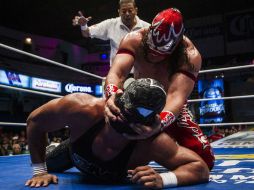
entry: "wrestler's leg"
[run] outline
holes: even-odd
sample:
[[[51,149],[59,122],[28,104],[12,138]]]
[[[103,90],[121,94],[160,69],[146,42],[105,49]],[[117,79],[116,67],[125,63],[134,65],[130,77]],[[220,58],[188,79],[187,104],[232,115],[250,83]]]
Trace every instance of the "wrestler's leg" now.
[[[165,132],[169,134],[177,141],[177,143],[192,150],[198,154],[207,164],[210,169],[212,169],[214,165],[215,157],[214,159],[214,154],[212,150],[212,148],[209,142],[198,125],[198,124],[193,121],[193,119],[192,115],[187,107],[187,105],[184,105],[183,109],[182,109],[180,114],[176,121],[169,127],[165,129]]]
[[[73,165],[70,154],[70,139],[67,139],[59,144],[59,145],[52,150],[47,151],[46,156],[46,160],[47,168],[49,172],[62,172],[73,167]]]

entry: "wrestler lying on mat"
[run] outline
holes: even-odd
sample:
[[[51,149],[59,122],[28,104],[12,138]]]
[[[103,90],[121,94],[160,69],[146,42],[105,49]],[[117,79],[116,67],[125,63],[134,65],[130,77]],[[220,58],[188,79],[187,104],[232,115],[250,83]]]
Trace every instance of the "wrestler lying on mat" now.
[[[166,93],[160,83],[152,79],[138,79],[130,84],[123,93],[118,91],[116,100],[116,104],[121,108],[121,118],[124,123],[118,123],[104,120],[104,114],[105,98],[97,98],[87,94],[77,93],[53,100],[40,107],[31,113],[27,120],[27,129],[28,141],[33,169],[33,177],[25,183],[28,186],[33,187],[46,186],[50,183],[57,183],[57,176],[48,173],[48,171],[62,171],[75,166],[86,176],[95,179],[99,182],[112,183],[119,183],[123,182],[127,179],[148,188],[157,189],[169,187],[195,184],[208,182],[209,176],[209,170],[205,162],[194,152],[186,148],[177,145],[168,135],[163,132],[159,133],[160,129],[160,119],[159,114],[163,108],[166,100]],[[48,156],[47,160],[48,170],[46,164],[46,157],[45,153],[47,132],[49,132],[63,128],[65,126],[70,126],[70,144],[66,146],[66,142],[59,146],[54,150],[54,154]],[[125,134],[140,134],[141,125],[143,134],[149,133],[152,128],[157,128],[158,134],[143,140],[130,140],[125,137]],[[150,161],[154,161],[171,171],[159,174],[152,168],[147,165]]]

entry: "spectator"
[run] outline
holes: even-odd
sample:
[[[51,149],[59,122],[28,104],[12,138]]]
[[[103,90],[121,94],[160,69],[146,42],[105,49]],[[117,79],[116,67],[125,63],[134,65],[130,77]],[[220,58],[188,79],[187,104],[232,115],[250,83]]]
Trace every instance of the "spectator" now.
[[[213,142],[220,139],[224,137],[223,129],[218,128],[214,126],[213,128],[214,134],[210,135],[209,137],[209,141],[212,142]]]
[[[8,155],[8,151],[1,145],[3,144],[0,144],[0,156],[3,156]]]
[[[13,144],[12,147],[12,153],[13,155],[17,155],[22,153],[21,150],[21,148],[19,144]]]

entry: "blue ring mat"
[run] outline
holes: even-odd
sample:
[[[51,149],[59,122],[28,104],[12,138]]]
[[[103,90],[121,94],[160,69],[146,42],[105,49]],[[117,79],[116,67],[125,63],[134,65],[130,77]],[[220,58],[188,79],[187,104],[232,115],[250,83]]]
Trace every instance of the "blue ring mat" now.
[[[188,190],[199,190],[203,189],[210,190],[216,189],[231,190],[237,190],[241,189],[248,190],[254,190],[254,148],[216,148],[214,151],[217,158],[214,169],[211,172],[210,179],[209,183],[190,186],[171,188],[169,189]],[[26,190],[31,188],[24,186],[26,180],[30,178],[32,173],[30,165],[30,160],[29,155],[20,155],[18,156],[4,156],[0,157],[0,190],[9,190],[13,189],[17,190]],[[43,187],[38,189],[62,190],[99,189],[120,189],[124,190],[137,189],[142,189],[142,187],[135,185],[107,185],[87,184],[82,180],[82,176],[77,169],[73,168],[64,173],[56,174],[59,178],[59,182],[57,185],[51,184],[47,187]],[[163,170],[164,169],[154,162],[150,165]]]

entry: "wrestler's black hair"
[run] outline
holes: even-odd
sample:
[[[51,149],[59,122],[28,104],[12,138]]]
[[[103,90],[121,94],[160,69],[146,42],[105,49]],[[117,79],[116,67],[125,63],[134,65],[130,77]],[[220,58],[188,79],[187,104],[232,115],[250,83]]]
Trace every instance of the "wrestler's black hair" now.
[[[123,94],[118,95],[115,100],[115,104],[120,108],[121,112],[125,118],[125,122],[111,122],[110,124],[118,133],[136,134],[129,126],[130,123],[138,123],[146,125],[151,126],[155,120],[155,116],[161,112],[165,105],[166,99],[166,93],[162,85],[157,81],[153,79],[147,78],[143,78],[132,82],[125,90]]]

